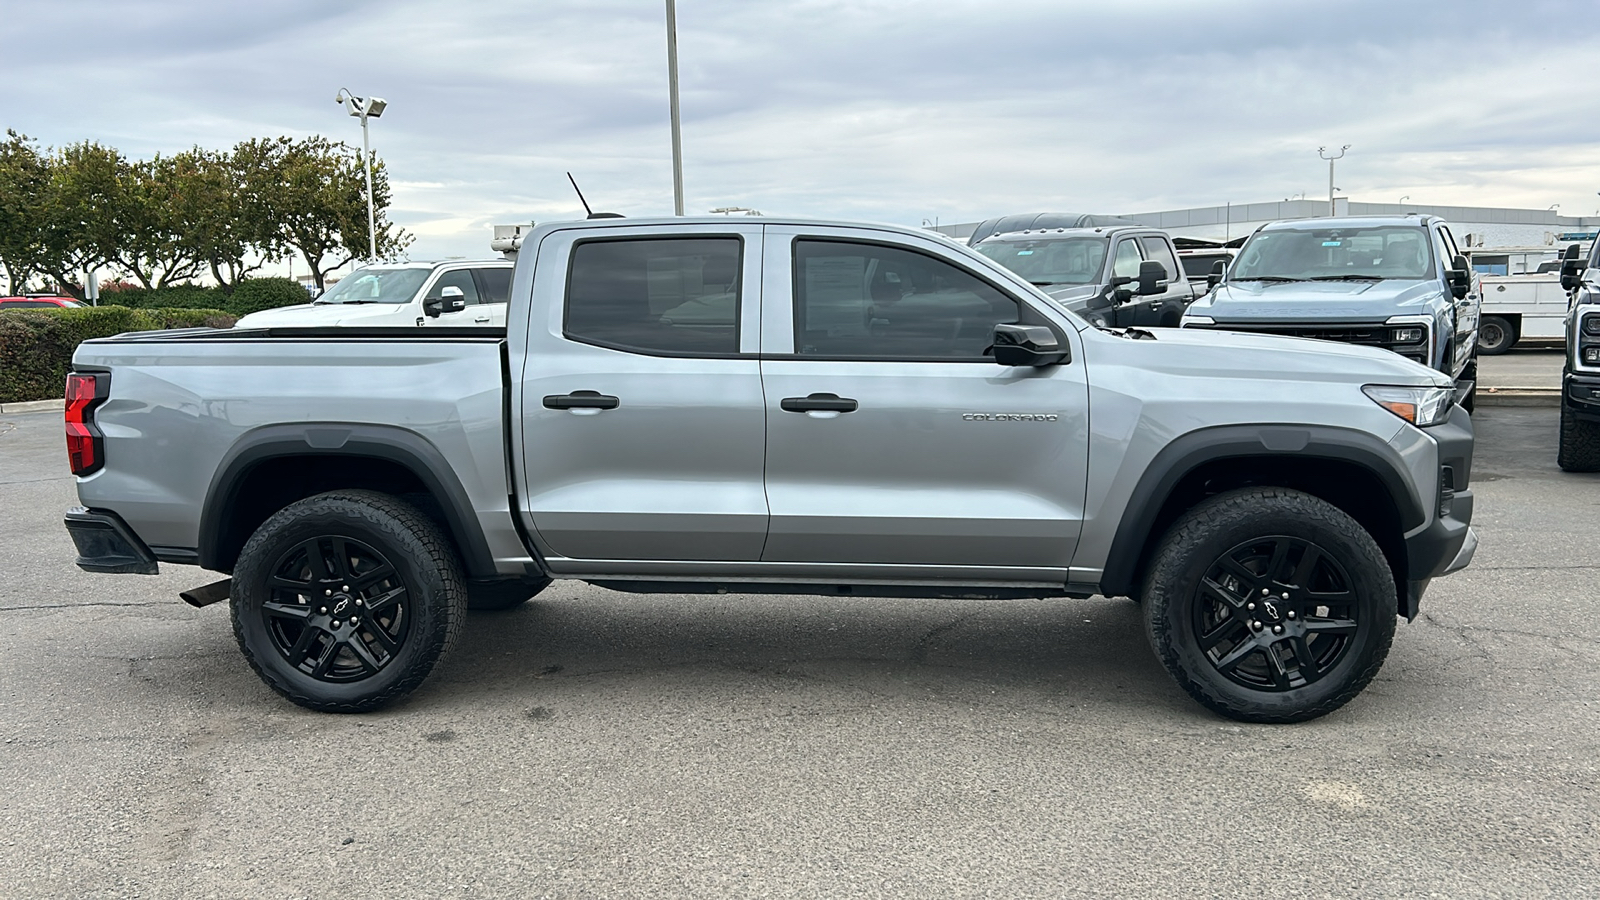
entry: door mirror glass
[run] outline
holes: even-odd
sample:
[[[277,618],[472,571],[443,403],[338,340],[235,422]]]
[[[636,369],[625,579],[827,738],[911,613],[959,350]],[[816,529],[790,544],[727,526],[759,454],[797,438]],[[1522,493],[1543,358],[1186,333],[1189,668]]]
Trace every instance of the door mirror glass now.
[[[1053,330],[1046,326],[1001,323],[994,326],[992,342],[992,349],[995,361],[1002,366],[1036,367],[1058,364],[1070,358],[1068,352]]]
[[[1162,263],[1152,260],[1146,260],[1140,264],[1137,292],[1141,295],[1159,294],[1165,290],[1165,282],[1168,276],[1167,270]]]
[[[1576,289],[1580,285],[1581,263],[1578,259],[1565,259],[1562,264],[1560,272],[1560,284],[1563,289],[1570,292]]]

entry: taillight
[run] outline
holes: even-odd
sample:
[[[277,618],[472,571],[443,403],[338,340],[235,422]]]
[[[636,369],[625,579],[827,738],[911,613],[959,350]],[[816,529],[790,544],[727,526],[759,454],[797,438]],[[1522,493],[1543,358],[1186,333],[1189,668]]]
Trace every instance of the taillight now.
[[[104,465],[103,434],[93,421],[93,411],[109,394],[109,374],[71,373],[67,375],[65,390],[65,420],[66,442],[70,466],[74,475],[87,475],[99,470]]]

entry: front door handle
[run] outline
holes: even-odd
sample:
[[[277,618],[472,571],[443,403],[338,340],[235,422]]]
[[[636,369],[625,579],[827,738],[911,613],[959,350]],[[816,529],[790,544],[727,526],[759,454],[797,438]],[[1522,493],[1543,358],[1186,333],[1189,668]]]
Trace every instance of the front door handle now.
[[[591,390],[580,390],[564,395],[546,395],[543,399],[543,404],[546,408],[562,410],[579,409],[616,409],[619,405],[619,397],[606,395]]]
[[[855,399],[842,398],[832,393],[813,393],[805,397],[784,398],[779,405],[783,411],[803,413],[817,411],[844,413],[856,411],[859,405]]]

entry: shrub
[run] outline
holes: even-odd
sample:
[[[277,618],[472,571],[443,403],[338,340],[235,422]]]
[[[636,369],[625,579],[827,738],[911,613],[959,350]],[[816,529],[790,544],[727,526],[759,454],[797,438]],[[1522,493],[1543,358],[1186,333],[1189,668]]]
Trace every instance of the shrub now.
[[[100,304],[143,309],[178,308],[201,309],[227,309],[230,297],[220,288],[186,284],[154,289],[148,289],[137,286],[119,287],[115,290],[102,290]]]
[[[257,311],[307,303],[311,299],[309,294],[297,281],[283,277],[248,278],[237,284],[225,309],[236,316],[243,316]]]
[[[61,397],[73,353],[81,341],[133,331],[196,327],[230,328],[236,319],[223,310],[178,308],[136,309],[116,305],[57,310],[25,309],[0,311],[0,403],[16,402]]]

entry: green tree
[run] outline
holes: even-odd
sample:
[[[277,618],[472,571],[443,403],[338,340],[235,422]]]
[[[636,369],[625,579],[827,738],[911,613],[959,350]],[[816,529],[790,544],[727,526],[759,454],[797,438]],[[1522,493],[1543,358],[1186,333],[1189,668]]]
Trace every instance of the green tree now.
[[[0,265],[6,272],[6,294],[17,293],[33,275],[41,271],[41,217],[48,174],[47,161],[31,139],[8,128],[5,141],[0,144]]]
[[[280,240],[305,260],[320,291],[328,272],[368,253],[367,201],[361,152],[341,142],[332,142],[318,135],[292,142],[284,137],[267,143],[265,156],[271,160],[268,170],[276,178],[267,203]],[[384,259],[394,258],[412,242],[412,237],[388,221],[386,213],[391,197],[384,165],[374,154],[372,179],[378,255]]]
[[[47,162],[48,175],[38,215],[41,236],[38,268],[80,299],[84,293],[78,279],[83,271],[115,265],[131,216],[129,189],[133,182],[130,163],[116,150],[87,140],[52,153]]]

